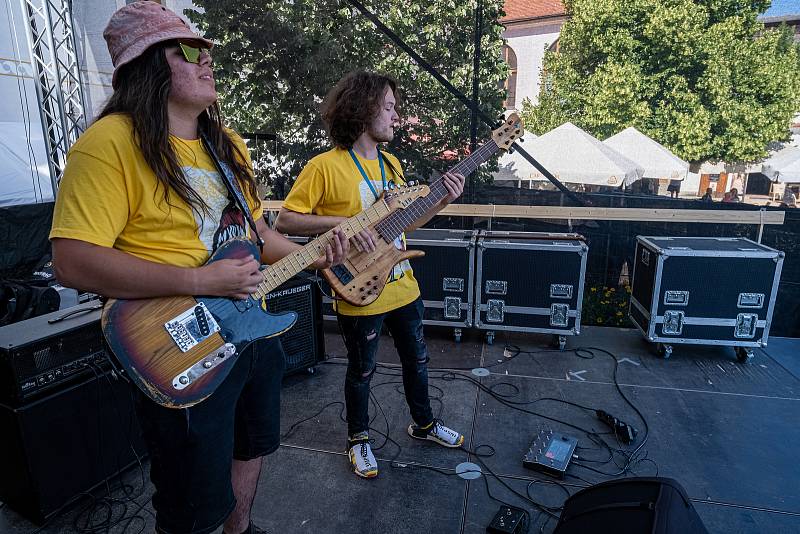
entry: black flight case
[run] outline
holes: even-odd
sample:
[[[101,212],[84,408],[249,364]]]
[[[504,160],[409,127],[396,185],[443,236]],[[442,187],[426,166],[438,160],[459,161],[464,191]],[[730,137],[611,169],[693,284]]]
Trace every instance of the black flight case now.
[[[476,231],[428,229],[419,229],[406,234],[408,249],[421,250],[425,252],[425,256],[411,261],[414,275],[418,282],[425,309],[424,311],[423,324],[453,327],[455,340],[460,341],[462,334],[462,328],[472,327],[473,314],[475,269]]]
[[[482,231],[478,238],[475,295],[475,326],[486,331],[486,340],[489,345],[493,342],[495,331],[551,333],[563,351],[567,335],[579,335],[588,247],[582,236],[575,234],[487,231]]]
[[[766,346],[785,253],[744,238],[712,237],[655,237],[637,236],[629,317],[649,341],[656,342],[659,351],[666,359],[671,355],[673,343],[734,346],[738,361],[745,362],[752,358],[752,348]]]

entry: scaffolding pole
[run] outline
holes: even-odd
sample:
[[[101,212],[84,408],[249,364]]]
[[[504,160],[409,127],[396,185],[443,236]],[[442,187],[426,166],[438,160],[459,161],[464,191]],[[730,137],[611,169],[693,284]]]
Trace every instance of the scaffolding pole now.
[[[19,0],[26,19],[26,34],[33,67],[36,90],[53,191],[55,196],[66,161],[67,152],[85,128],[86,124],[82,79],[77,59],[77,48],[73,28],[72,0]]]

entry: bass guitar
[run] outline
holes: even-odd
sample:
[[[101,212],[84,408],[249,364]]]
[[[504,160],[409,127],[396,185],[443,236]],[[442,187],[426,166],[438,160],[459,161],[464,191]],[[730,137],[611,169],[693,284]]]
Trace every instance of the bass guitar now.
[[[260,271],[263,279],[256,292],[243,300],[203,296],[183,296],[140,299],[111,299],[105,304],[101,321],[103,332],[110,348],[119,363],[136,385],[152,400],[166,407],[183,408],[199,403],[210,395],[227,376],[240,353],[255,340],[279,335],[292,327],[297,319],[295,311],[278,314],[267,313],[262,305],[269,293],[324,255],[326,246],[333,241],[332,230],[319,236],[299,249]],[[429,191],[427,185],[395,188],[366,210],[346,220],[337,227],[349,238],[384,218],[394,211],[411,205],[415,200]],[[207,264],[224,259],[259,258],[259,250],[253,242],[245,238],[234,238],[223,243],[208,260]]]
[[[415,222],[424,217],[449,194],[441,178],[431,184],[429,193],[419,198],[409,205],[393,212],[386,217],[368,226],[374,234],[378,236],[375,250],[361,252],[351,247],[345,262],[333,268],[323,270],[322,275],[332,288],[343,301],[355,306],[365,306],[376,300],[385,286],[390,272],[395,265],[404,260],[424,256],[424,252],[412,250],[400,250],[394,244],[395,240],[407,229],[413,226]],[[450,171],[467,177],[499,150],[507,150],[516,138],[523,134],[522,120],[514,113],[507,117],[503,124],[492,132],[492,139],[480,147],[466,159],[454,166]]]

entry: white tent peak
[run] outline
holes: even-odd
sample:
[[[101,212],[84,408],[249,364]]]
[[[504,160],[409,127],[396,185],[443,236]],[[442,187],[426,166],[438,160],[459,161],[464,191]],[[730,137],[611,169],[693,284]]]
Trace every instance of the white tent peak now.
[[[631,160],[570,122],[567,122],[528,143],[523,147],[547,169],[563,182],[611,186],[628,185],[642,177],[644,169]],[[538,178],[542,175],[535,173],[533,177]]]
[[[605,140],[603,143],[635,162],[644,168],[643,178],[665,178],[675,180],[681,180],[685,179],[689,170],[689,163],[683,160],[674,154],[668,149],[634,127],[631,126]]]

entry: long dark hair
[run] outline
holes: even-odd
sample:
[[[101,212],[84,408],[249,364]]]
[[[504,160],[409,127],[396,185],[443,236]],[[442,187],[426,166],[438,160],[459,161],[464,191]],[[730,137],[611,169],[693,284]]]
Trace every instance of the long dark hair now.
[[[170,196],[173,191],[194,210],[208,213],[208,206],[204,199],[190,186],[178,162],[178,158],[169,138],[169,123],[167,103],[171,88],[171,70],[166,58],[165,48],[175,43],[163,42],[152,46],[136,59],[121,67],[117,75],[117,87],[97,119],[116,113],[127,115],[132,122],[135,139],[147,162],[164,188],[164,200],[171,207]],[[219,155],[231,168],[241,187],[247,190],[253,198],[258,198],[255,180],[246,163],[246,159],[223,127],[220,109],[216,101],[199,116],[199,130],[206,134]]]
[[[326,129],[334,144],[340,148],[349,149],[362,133],[366,131],[382,105],[385,92],[387,87],[391,89],[399,106],[400,98],[395,80],[385,75],[362,71],[354,71],[345,75],[328,93],[324,99],[321,108],[321,116]]]

